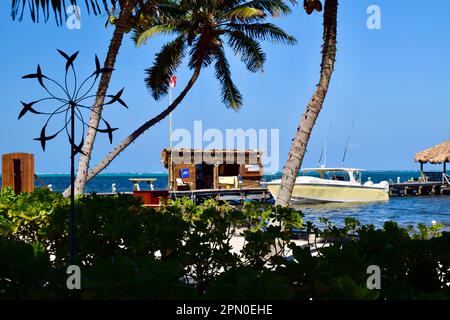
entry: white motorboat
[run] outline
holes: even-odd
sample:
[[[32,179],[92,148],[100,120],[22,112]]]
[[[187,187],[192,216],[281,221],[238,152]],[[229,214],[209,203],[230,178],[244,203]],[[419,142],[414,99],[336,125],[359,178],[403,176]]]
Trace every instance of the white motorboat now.
[[[364,170],[360,169],[344,168],[313,168],[302,170],[302,175],[297,177],[294,185],[291,202],[296,203],[312,203],[335,202],[349,203],[358,202],[368,202],[385,201],[389,200],[389,184],[386,180],[379,183],[374,183],[369,180],[363,184],[361,181],[361,175]],[[276,200],[281,184],[281,179],[277,179],[266,183],[267,187]]]

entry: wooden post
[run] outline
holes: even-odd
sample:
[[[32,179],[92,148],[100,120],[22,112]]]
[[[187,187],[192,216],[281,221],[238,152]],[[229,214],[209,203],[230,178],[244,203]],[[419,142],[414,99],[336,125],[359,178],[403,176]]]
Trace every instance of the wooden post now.
[[[423,167],[423,162],[420,162],[420,180],[423,181],[424,174],[423,173],[424,170],[423,169],[424,165]]]
[[[441,181],[442,186],[445,182],[445,177],[444,177],[446,169],[446,163],[444,160],[443,165],[443,167]]]
[[[219,173],[218,164],[214,164],[213,173],[213,187],[215,190],[219,189]]]

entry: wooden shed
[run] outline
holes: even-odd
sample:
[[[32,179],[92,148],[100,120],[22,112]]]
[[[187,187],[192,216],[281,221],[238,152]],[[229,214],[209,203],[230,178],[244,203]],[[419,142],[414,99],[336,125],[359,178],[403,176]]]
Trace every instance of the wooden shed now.
[[[34,189],[34,155],[25,153],[12,153],[10,154],[4,154],[2,157],[2,188],[7,186],[11,186],[14,190],[17,195],[21,192],[32,192]]]
[[[263,166],[261,162],[262,152],[249,150],[221,150],[216,149],[210,150],[188,149],[164,149],[162,152],[162,163],[168,170],[168,186],[169,190],[178,191],[190,190],[223,189],[256,188],[260,186],[259,182],[263,173]]]

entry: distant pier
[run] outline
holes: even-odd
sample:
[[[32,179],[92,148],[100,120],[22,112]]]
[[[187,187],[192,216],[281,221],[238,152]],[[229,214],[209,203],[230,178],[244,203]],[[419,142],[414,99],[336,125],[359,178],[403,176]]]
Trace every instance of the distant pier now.
[[[428,182],[410,181],[399,183],[394,183],[390,184],[390,188],[389,192],[391,197],[402,196],[425,196],[450,195],[450,185],[446,183],[440,182]]]

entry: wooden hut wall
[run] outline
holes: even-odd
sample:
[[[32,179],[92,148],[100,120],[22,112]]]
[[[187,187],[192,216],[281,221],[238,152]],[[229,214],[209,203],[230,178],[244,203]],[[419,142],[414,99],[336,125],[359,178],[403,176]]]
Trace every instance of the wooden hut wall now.
[[[242,187],[247,188],[251,188],[258,187],[263,173],[263,167],[261,163],[259,161],[259,163],[255,165],[250,165],[246,164],[240,166],[240,174],[243,179],[243,182]]]
[[[25,192],[32,192],[34,189],[34,154],[18,153],[12,153],[10,154],[6,154],[2,156],[2,188],[9,186],[13,187],[16,193]]]
[[[183,181],[183,182],[188,184],[192,184],[192,189],[195,190],[196,188],[196,169],[195,165],[191,164],[175,164],[177,165],[173,165],[173,179],[172,179],[174,186],[174,190],[178,190],[176,179],[180,177]],[[189,176],[182,176],[182,172],[186,172],[187,169],[188,175]]]

